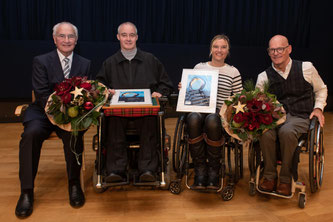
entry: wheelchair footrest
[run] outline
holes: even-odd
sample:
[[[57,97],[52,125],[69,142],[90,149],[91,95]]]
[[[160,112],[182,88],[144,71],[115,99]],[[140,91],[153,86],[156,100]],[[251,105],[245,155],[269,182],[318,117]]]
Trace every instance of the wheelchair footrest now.
[[[159,181],[149,182],[139,182],[133,181],[133,185],[136,186],[160,186],[160,182]]]

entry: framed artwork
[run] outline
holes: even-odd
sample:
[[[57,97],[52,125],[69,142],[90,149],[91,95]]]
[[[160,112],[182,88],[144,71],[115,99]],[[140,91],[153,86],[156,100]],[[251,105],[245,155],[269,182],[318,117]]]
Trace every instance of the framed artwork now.
[[[191,69],[183,69],[181,81],[182,87],[179,93],[177,107],[177,112],[191,112],[210,113],[214,113],[216,110],[216,102],[218,82],[218,70]]]
[[[117,105],[124,106],[129,105],[133,106],[134,105],[152,105],[152,101],[150,89],[117,89],[112,97],[111,102],[110,100],[110,105],[114,106]]]

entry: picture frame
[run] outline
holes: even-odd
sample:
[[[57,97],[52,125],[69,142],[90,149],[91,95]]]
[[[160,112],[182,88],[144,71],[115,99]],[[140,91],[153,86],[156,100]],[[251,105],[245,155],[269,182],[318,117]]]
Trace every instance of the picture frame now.
[[[183,69],[181,81],[182,87],[179,93],[176,112],[189,112],[212,113],[216,113],[217,86],[218,88],[218,70],[192,69]]]
[[[140,106],[145,105],[152,105],[152,100],[151,93],[150,89],[116,89],[115,92],[110,101],[110,106],[131,106],[136,105]]]

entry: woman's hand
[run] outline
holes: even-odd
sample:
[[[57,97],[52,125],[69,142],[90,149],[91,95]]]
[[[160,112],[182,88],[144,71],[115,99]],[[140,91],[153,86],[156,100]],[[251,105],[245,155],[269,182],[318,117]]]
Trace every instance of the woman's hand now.
[[[178,88],[179,92],[182,87],[182,85],[180,81],[178,85]]]

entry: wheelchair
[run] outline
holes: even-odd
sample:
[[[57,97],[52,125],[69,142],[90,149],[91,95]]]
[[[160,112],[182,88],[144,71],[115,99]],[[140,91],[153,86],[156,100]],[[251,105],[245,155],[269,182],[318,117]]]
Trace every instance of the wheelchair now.
[[[186,188],[191,189],[189,185],[189,181],[193,172],[193,163],[190,157],[189,147],[188,140],[188,136],[186,128],[186,114],[183,114],[178,117],[173,139],[172,160],[172,165],[173,169],[176,174],[176,180],[171,181],[169,189],[171,193],[176,194],[180,194],[182,190],[182,179],[185,175],[185,184]],[[234,189],[236,184],[243,176],[243,152],[242,145],[232,138],[226,135],[226,140],[222,147],[222,153],[220,173],[220,186],[218,190],[214,190],[214,192],[220,193],[223,200],[227,201],[232,199],[234,194]],[[225,161],[225,153],[227,153],[227,164]],[[227,183],[223,180],[228,176]],[[203,191],[209,191],[208,189]]]
[[[170,136],[166,134],[165,123],[165,113],[163,108],[169,100],[166,98],[161,98],[157,99],[153,98],[153,102],[160,104],[160,110],[158,111],[154,110],[152,115],[156,116],[158,136],[157,150],[159,158],[159,165],[157,171],[157,180],[153,182],[141,182],[138,180],[139,172],[137,165],[137,158],[140,147],[140,138],[133,121],[129,121],[126,131],[126,136],[128,160],[127,180],[123,182],[116,182],[108,183],[104,180],[107,175],[106,168],[106,152],[107,152],[105,143],[106,133],[106,124],[107,112],[101,112],[101,115],[99,119],[99,124],[97,128],[97,132],[93,137],[93,150],[96,151],[96,157],[92,180],[93,184],[93,188],[96,193],[102,193],[110,187],[122,186],[132,184],[135,186],[157,187],[163,189],[168,189],[170,181],[170,171],[168,168],[169,165],[168,152],[170,148]]]
[[[323,128],[321,128],[317,117],[313,117],[310,123],[309,127],[308,132],[302,135],[299,139],[298,144],[293,157],[292,179],[291,186],[291,195],[287,196],[281,195],[275,192],[267,192],[260,190],[259,185],[259,181],[262,176],[264,164],[259,145],[259,143],[255,142],[250,144],[248,156],[248,160],[250,173],[249,190],[249,195],[254,196],[256,192],[275,196],[288,199],[292,198],[294,195],[297,188],[301,191],[298,194],[298,205],[300,208],[304,208],[306,203],[306,183],[298,181],[298,164],[300,161],[300,154],[309,154],[309,183],[311,192],[314,193],[320,189],[323,181],[324,159],[323,130]],[[277,164],[281,163],[279,160]]]

